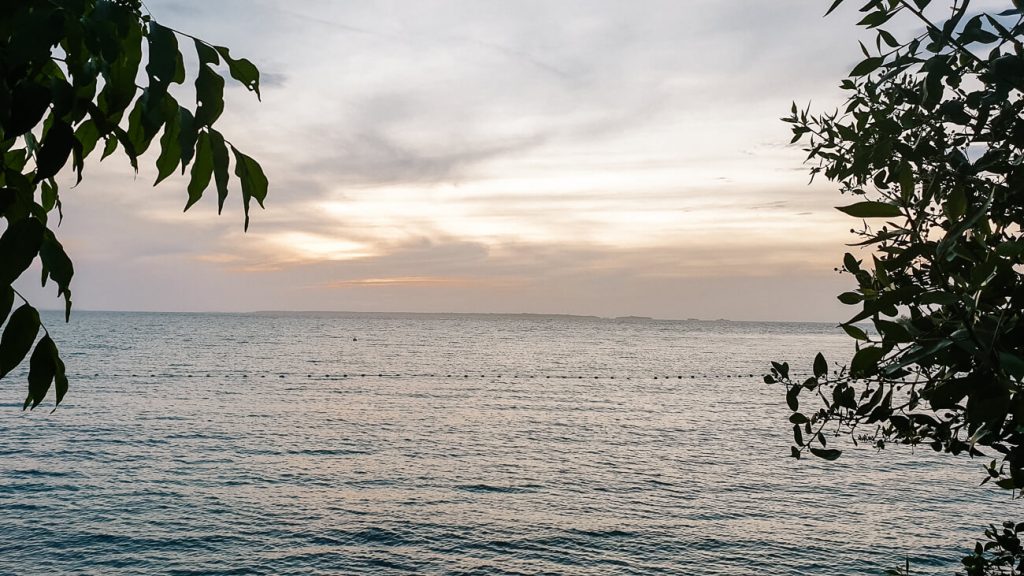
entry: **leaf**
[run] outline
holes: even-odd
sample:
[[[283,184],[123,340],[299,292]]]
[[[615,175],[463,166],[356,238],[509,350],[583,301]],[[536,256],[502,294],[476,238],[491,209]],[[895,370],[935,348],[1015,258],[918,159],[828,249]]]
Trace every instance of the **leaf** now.
[[[853,69],[848,75],[852,77],[858,77],[867,75],[879,68],[884,62],[884,58],[878,57],[871,57],[862,61],[856,66]]]
[[[181,160],[181,171],[183,175],[187,167],[194,157],[198,134],[194,117],[190,111],[184,107],[179,107],[179,145]]]
[[[51,103],[51,91],[48,87],[38,83],[26,80],[15,86],[10,95],[10,117],[4,124],[4,138],[12,138],[30,131],[41,122]]]
[[[996,247],[996,253],[1001,256],[1006,257],[1014,258],[1024,253],[1024,242],[1018,241],[1008,241],[1000,244]]]
[[[833,12],[844,0],[834,0],[833,2],[828,9],[825,14],[825,16],[827,16]]]
[[[829,461],[833,461],[837,459],[841,456],[842,450],[811,447],[810,452],[814,455]]]
[[[201,65],[218,65],[220,62],[217,51],[210,45],[198,39],[194,39],[195,48]]]
[[[919,303],[924,304],[948,305],[959,301],[959,297],[957,295],[947,292],[928,292],[919,296]]]
[[[792,411],[795,412],[799,409],[798,395],[802,387],[797,386],[793,386],[787,391],[786,398],[787,404]]]
[[[904,162],[900,166],[898,177],[901,198],[904,202],[908,202],[912,198],[915,191],[915,183],[913,170],[909,163]]]
[[[1015,481],[1011,478],[1005,478],[1000,480],[996,481],[996,483],[1000,488],[1007,489],[1016,489],[1017,485]]]
[[[57,121],[47,131],[36,159],[36,170],[34,181],[38,182],[56,175],[65,164],[72,151],[73,146],[76,141],[72,127],[63,121]]]
[[[855,325],[851,324],[844,324],[840,326],[849,336],[857,340],[866,341],[870,340],[865,332],[860,328]]]
[[[235,173],[241,183],[245,221],[244,229],[247,230],[249,223],[250,200],[255,199],[262,208],[268,189],[268,182],[260,165],[252,158],[240,152],[232,146],[235,159]]]
[[[887,45],[892,48],[896,48],[900,47],[900,44],[894,36],[890,33],[884,30],[880,29],[878,31],[878,37]]]
[[[11,316],[0,338],[0,378],[4,377],[20,363],[31,348],[32,344],[37,336],[40,325],[38,313],[33,307],[27,304],[22,304]]]
[[[44,269],[58,285],[60,295],[65,297],[65,320],[69,320],[71,304],[71,297],[70,284],[74,273],[73,264],[61,244],[50,230],[45,230],[39,253]]]
[[[901,215],[899,207],[888,203],[872,201],[865,201],[842,207],[835,208],[851,216],[859,218],[890,217],[897,217]]]
[[[3,256],[0,260],[0,285],[10,285],[29,267],[38,253],[43,238],[44,226],[37,218],[23,218],[8,226],[0,238],[0,252]]]
[[[196,145],[196,157],[191,171],[190,180],[187,188],[189,197],[184,210],[186,211],[200,199],[210,182],[214,167],[213,154],[210,141],[210,135],[206,132],[201,132],[198,137]]]
[[[56,206],[58,199],[57,189],[48,180],[42,182],[40,187],[41,191],[40,196],[41,205],[44,211],[48,213]]]
[[[57,367],[54,360],[57,354],[56,348],[50,336],[46,335],[38,342],[30,359],[30,365],[28,379],[28,395],[25,402],[27,407],[30,403],[32,410],[41,403],[49,389],[57,372]]]
[[[82,154],[83,158],[87,157],[95,148],[100,136],[99,131],[94,121],[90,119],[82,123],[75,131],[75,137],[82,146]]]
[[[234,59],[230,56],[228,47],[215,46],[214,48],[227,63],[231,76],[249,90],[255,92],[258,98],[261,99],[259,85],[259,71],[248,59]]]
[[[208,132],[209,136],[213,166],[214,177],[218,193],[218,214],[221,213],[226,199],[228,195],[229,161],[228,151],[222,135],[216,130],[210,129]]]
[[[878,371],[878,364],[884,355],[884,350],[878,347],[868,346],[857,351],[852,360],[850,366],[851,375],[855,377],[863,377],[872,375]]]
[[[816,378],[822,378],[828,374],[828,364],[826,360],[823,355],[819,352],[815,357],[813,364],[813,371]]]
[[[174,32],[154,21],[150,21],[147,35],[149,51],[149,61],[145,69],[150,77],[151,85],[167,87],[177,76],[178,68],[178,61],[181,57]]]
[[[54,409],[59,405],[65,396],[69,388],[69,382],[66,373],[65,364],[59,356],[60,355],[55,345],[53,349],[55,372],[54,380],[55,384],[55,392],[56,396]]]
[[[156,161],[156,166],[158,170],[158,175],[154,183],[154,187],[175,172],[181,160],[181,146],[179,138],[180,126],[180,117],[177,104],[168,97],[169,107],[173,107],[173,111],[168,115],[163,134],[160,140],[160,147],[161,151]]]
[[[789,367],[787,362],[780,363],[772,361],[771,364],[774,369],[779,373],[781,377],[786,378],[788,377],[788,373]]]
[[[0,324],[2,324],[7,318],[13,306],[14,298],[14,290],[9,286],[0,287]]]
[[[846,253],[844,256],[844,268],[848,271],[855,274],[860,271],[860,263],[851,253]]]
[[[197,107],[195,117],[195,122],[199,127],[212,125],[222,114],[224,107],[223,95],[224,89],[224,79],[207,66],[201,66],[195,84]]]
[[[117,137],[108,137],[105,142],[104,149],[101,156],[101,161],[109,156],[116,150],[118,141]]]
[[[846,292],[841,294],[836,298],[842,303],[848,305],[852,305],[857,304],[863,301],[864,299],[863,295],[853,292]]]
[[[1009,375],[1019,380],[1024,379],[1024,357],[1010,352],[1000,352],[998,356],[1000,364],[1004,371]]]

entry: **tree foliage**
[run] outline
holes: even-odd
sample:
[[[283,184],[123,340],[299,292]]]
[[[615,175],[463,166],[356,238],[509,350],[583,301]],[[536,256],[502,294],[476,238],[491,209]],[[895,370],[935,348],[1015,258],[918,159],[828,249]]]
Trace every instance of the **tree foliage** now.
[[[269,186],[260,164],[231,145],[214,126],[224,108],[224,67],[229,75],[259,97],[259,72],[250,61],[230,55],[229,50],[164,26],[143,13],[140,0],[22,0],[6,3],[0,18],[0,211],[6,226],[0,238],[0,322],[7,319],[0,341],[0,379],[12,371],[29,355],[28,392],[24,407],[36,407],[54,387],[56,405],[61,402],[69,386],[61,356],[34,308],[11,285],[39,258],[43,285],[52,280],[65,304],[65,320],[70,318],[74,265],[54,232],[63,216],[57,175],[68,165],[76,184],[82,180],[87,157],[99,155],[101,160],[121,149],[137,173],[140,159],[157,140],[156,185],[178,170],[190,173],[186,210],[200,198],[213,179],[221,210],[228,192],[231,157],[242,194],[246,229],[252,199],[262,207]],[[195,108],[181,105],[172,93],[186,81],[186,69],[178,41],[193,44],[198,60],[194,83]]]
[[[794,439],[793,456],[813,455],[833,461],[842,453],[827,442],[830,436],[844,436],[882,448],[889,444],[925,445],[938,452],[984,458],[983,484],[990,481],[1018,495],[1024,488],[1024,276],[1024,116],[1024,26],[1021,12],[1007,1],[1006,11],[995,13],[972,12],[970,0],[942,4],[924,0],[872,0],[863,5],[858,25],[873,33],[874,40],[840,86],[850,94],[843,109],[818,115],[793,107],[785,121],[792,125],[793,141],[805,143],[812,177],[822,174],[852,199],[837,209],[857,219],[855,251],[845,255],[840,271],[851,275],[856,285],[837,299],[857,310],[842,327],[856,342],[854,356],[846,364],[831,364],[819,353],[807,378],[797,378],[786,363],[774,362],[765,382],[785,384]],[[990,538],[1004,554],[990,561],[985,545],[964,562],[969,574],[995,573],[1024,559],[1018,544],[1002,547],[1012,539],[993,528]],[[883,28],[897,15],[914,21],[918,34],[902,40]],[[844,1],[834,0],[828,13]]]

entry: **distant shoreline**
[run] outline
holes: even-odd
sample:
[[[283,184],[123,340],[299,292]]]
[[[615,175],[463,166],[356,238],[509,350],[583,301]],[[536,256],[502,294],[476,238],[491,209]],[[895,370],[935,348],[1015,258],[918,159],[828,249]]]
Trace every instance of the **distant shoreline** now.
[[[633,315],[609,317],[593,315],[554,313],[550,314],[526,312],[511,313],[499,312],[384,312],[312,310],[262,310],[238,312],[218,311],[178,311],[77,309],[72,310],[72,317],[76,314],[138,314],[167,315],[214,315],[237,316],[309,316],[364,317],[412,317],[433,318],[456,317],[485,319],[489,318],[502,319],[515,318],[540,320],[552,319],[598,321],[613,323],[648,322],[693,323],[767,323],[790,324],[826,324],[838,327],[841,321],[799,320],[738,320],[722,318],[715,319],[689,318],[661,318]],[[39,309],[45,312],[63,314],[64,310],[52,309]]]

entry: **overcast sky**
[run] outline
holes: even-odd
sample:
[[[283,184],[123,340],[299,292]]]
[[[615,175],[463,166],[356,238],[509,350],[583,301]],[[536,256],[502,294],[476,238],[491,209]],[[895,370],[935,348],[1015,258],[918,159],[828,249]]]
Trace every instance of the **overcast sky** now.
[[[842,321],[851,312],[833,298],[849,281],[835,274],[852,222],[831,207],[846,203],[826,181],[809,186],[800,148],[790,147],[784,116],[793,100],[823,109],[839,103],[838,81],[860,58],[852,9],[823,19],[827,2],[811,0],[450,1],[358,2],[290,0],[179,1],[146,0],[154,19],[250,58],[263,72],[263,102],[239,87],[229,90],[221,129],[235,145],[261,161],[271,182],[266,211],[257,210],[245,235],[237,191],[219,218],[213,193],[183,215],[185,179],[171,179],[154,188],[151,166],[134,177],[123,155],[88,164],[83,184],[63,189],[64,221],[58,233],[75,262],[74,303],[81,309],[196,311],[303,310],[523,312],[714,318]],[[33,297],[43,307],[59,306],[51,286]]]

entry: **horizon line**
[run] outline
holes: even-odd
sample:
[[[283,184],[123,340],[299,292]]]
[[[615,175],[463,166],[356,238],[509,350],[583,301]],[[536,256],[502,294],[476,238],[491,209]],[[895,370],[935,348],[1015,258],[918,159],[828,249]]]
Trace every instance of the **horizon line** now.
[[[832,324],[838,328],[842,322],[818,320],[757,320],[724,318],[710,319],[693,317],[685,318],[664,318],[640,315],[604,316],[592,314],[553,313],[531,312],[436,312],[390,311],[326,310],[276,310],[272,309],[243,311],[193,310],[168,311],[164,310],[110,310],[85,308],[72,310],[72,317],[74,312],[95,313],[152,314],[172,314],[195,315],[203,314],[224,315],[296,314],[300,315],[315,314],[358,315],[456,316],[510,316],[533,317],[557,317],[602,320],[680,322],[697,322],[714,323],[718,322],[747,323],[816,324]],[[63,314],[65,310],[54,308],[37,308],[41,311]]]

